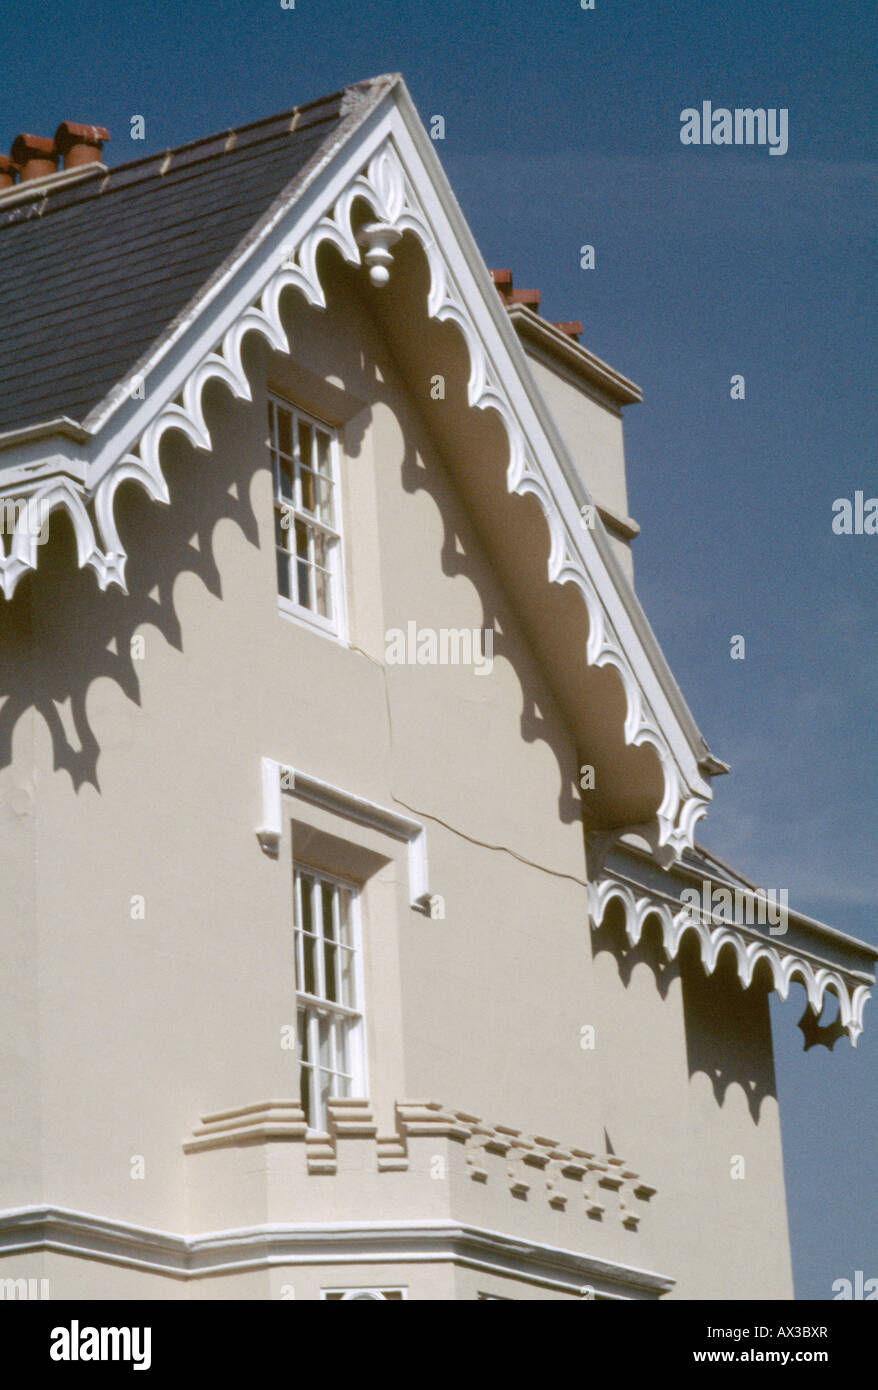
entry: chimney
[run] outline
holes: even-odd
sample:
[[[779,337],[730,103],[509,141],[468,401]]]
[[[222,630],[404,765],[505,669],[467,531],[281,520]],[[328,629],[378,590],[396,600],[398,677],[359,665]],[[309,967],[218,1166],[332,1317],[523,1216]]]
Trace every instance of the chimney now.
[[[529,307],[536,315],[539,311],[540,290],[516,290],[513,286],[513,275],[510,268],[490,270],[493,282],[505,306],[518,303]],[[583,329],[580,321],[553,321],[553,326],[573,340],[578,342]]]
[[[57,156],[62,157],[65,170],[101,161],[102,146],[110,137],[108,131],[102,127],[63,121],[55,131],[54,146]]]
[[[19,171],[17,165],[7,156],[0,155],[0,192],[14,185]]]
[[[51,139],[22,133],[18,135],[13,143],[11,151],[11,159],[20,169],[20,181],[23,183],[55,173],[57,169],[58,155]]]
[[[513,278],[511,269],[491,270],[492,279],[505,305],[519,303],[527,306],[537,313],[539,308],[540,290],[517,290],[513,288]]]

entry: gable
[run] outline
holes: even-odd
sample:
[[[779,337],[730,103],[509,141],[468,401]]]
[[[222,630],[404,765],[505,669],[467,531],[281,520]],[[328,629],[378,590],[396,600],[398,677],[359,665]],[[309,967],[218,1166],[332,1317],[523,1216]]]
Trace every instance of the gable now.
[[[382,79],[360,91],[345,143],[311,168],[307,187],[287,196],[249,237],[244,253],[202,295],[197,312],[182,316],[139,363],[146,382],[144,400],[133,396],[125,379],[71,444],[63,435],[14,439],[5,472],[6,491],[24,492],[41,506],[65,508],[76,530],[80,564],[94,568],[100,585],[124,584],[125,555],[114,520],[114,494],[121,481],[135,478],[155,500],[168,501],[159,458],[161,435],[178,428],[198,447],[211,448],[200,397],[206,381],[218,378],[239,398],[250,395],[241,355],[244,336],[256,330],[278,351],[289,348],[279,311],[281,295],[291,287],[315,305],[325,302],[317,267],[319,247],[329,241],[352,266],[365,263],[374,282],[380,281],[393,243],[408,232],[419,241],[429,268],[428,317],[457,327],[469,357],[468,405],[497,415],[508,437],[507,491],[536,501],[548,528],[547,579],[580,595],[588,665],[616,672],[605,709],[624,734],[624,748],[649,749],[653,761],[634,758],[628,781],[644,786],[655,811],[654,838],[657,852],[675,858],[691,840],[710,797],[709,777],[722,769],[697,730],[633,593],[619,569],[602,526],[583,531],[579,508],[591,502],[533,381],[525,358],[400,79]],[[22,525],[2,563],[4,591],[10,595],[23,572],[36,567],[37,543]],[[376,220],[364,228],[364,205]]]

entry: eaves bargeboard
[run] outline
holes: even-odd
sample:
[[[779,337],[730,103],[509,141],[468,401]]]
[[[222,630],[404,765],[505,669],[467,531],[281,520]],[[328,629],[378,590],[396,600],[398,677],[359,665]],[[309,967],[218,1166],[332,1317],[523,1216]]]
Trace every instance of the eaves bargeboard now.
[[[588,664],[616,669],[626,692],[625,743],[652,746],[661,763],[665,790],[649,833],[658,861],[669,865],[693,844],[695,827],[711,798],[710,777],[728,769],[709,753],[632,589],[615,560],[604,526],[582,527],[582,508],[591,502],[528,367],[528,362],[401,77],[391,74],[345,90],[339,119],[326,140],[140,360],[81,422],[57,419],[0,434],[3,462],[1,496],[27,499],[38,516],[64,508],[75,530],[79,567],[92,567],[102,588],[125,585],[125,553],[114,518],[115,491],[124,480],[136,480],[155,501],[170,502],[160,463],[160,442],[165,430],[178,429],[200,450],[212,448],[201,397],[207,381],[220,380],[239,400],[252,398],[241,355],[244,336],[255,330],[278,352],[291,351],[279,311],[282,292],[297,287],[310,305],[326,307],[317,267],[318,248],[329,241],[351,266],[377,265],[385,245],[407,232],[417,237],[430,268],[428,315],[458,326],[470,353],[469,406],[497,412],[509,437],[508,492],[537,498],[550,532],[549,581],[576,586],[588,607]],[[22,575],[37,566],[36,529],[23,511],[6,555],[0,558],[0,586],[8,599]],[[351,210],[361,199],[372,209],[378,237],[358,236]]]

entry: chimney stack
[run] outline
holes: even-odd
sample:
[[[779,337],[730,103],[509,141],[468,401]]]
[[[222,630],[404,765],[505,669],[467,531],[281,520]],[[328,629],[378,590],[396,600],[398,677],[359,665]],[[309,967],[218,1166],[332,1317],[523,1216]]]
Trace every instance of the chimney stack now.
[[[20,181],[23,183],[55,173],[58,165],[58,155],[52,139],[21,133],[16,137],[11,150],[11,160],[20,168]]]
[[[109,140],[109,133],[105,128],[93,125],[79,124],[65,121],[60,124],[55,133],[54,142],[55,151],[63,160],[65,170],[101,161],[103,144]]]
[[[517,290],[513,288],[513,277],[511,269],[506,269],[494,270],[490,272],[501,299],[507,306],[514,303],[518,303],[528,306],[537,314],[540,301],[540,290]]]
[[[17,165],[7,156],[0,155],[0,192],[14,185],[19,171]]]
[[[539,311],[540,290],[516,290],[513,286],[513,276],[511,268],[490,270],[492,279],[504,305],[521,304],[531,309],[536,315]],[[578,321],[553,321],[553,326],[570,338],[578,342],[582,329],[582,324]]]
[[[53,139],[21,133],[15,139],[9,156],[0,156],[0,193],[16,184],[16,175],[21,185],[57,173],[62,161],[65,171],[100,162],[104,143],[110,139],[107,129],[98,126],[64,121],[58,126]]]

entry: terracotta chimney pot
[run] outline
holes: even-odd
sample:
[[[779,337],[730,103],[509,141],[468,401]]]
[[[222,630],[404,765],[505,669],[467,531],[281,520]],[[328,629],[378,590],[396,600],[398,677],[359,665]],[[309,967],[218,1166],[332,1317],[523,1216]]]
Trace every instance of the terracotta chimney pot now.
[[[0,155],[0,191],[14,185],[19,171],[18,166],[7,156]]]
[[[109,133],[105,128],[93,125],[81,124],[64,121],[57,128],[54,139],[54,144],[57,155],[63,158],[65,169],[75,168],[89,163],[100,162],[103,144],[109,140]]]
[[[46,138],[20,133],[12,144],[11,155],[12,161],[19,166],[21,172],[20,179],[22,183],[55,173],[57,169],[58,157],[53,140]]]

